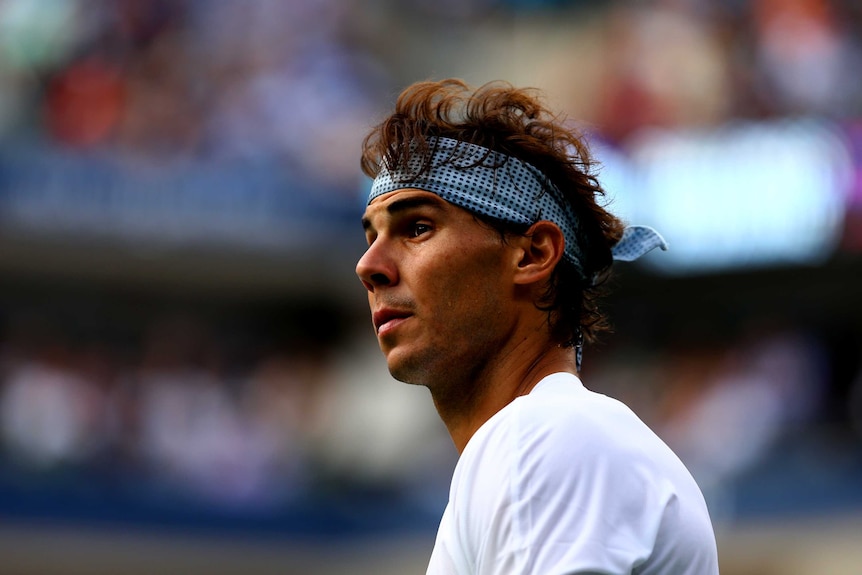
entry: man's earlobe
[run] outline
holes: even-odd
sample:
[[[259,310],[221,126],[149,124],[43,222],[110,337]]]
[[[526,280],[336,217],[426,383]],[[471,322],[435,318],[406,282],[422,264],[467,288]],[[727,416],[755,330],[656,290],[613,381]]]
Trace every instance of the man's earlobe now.
[[[521,239],[521,256],[515,276],[516,283],[523,284],[528,284],[548,279],[564,254],[565,246],[565,238],[559,227],[552,222],[543,220],[533,224]]]

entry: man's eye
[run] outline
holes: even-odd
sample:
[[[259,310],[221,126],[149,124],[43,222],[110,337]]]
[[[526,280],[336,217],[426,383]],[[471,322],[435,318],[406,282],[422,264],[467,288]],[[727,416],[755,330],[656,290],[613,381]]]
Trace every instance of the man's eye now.
[[[414,223],[411,229],[411,237],[417,237],[431,230],[431,226],[427,224],[421,223]]]

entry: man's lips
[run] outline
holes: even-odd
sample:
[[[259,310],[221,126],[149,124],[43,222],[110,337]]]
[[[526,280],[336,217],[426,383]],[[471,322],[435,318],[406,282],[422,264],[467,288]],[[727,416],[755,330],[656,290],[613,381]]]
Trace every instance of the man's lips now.
[[[411,315],[411,313],[403,310],[399,310],[388,308],[382,308],[382,309],[375,311],[372,316],[374,326],[378,335],[387,331],[393,328],[399,323]]]

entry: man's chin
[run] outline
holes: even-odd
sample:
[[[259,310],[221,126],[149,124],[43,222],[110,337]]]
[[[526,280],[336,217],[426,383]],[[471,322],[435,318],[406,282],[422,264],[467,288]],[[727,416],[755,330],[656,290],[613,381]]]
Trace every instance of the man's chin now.
[[[419,378],[414,370],[405,368],[403,365],[397,364],[394,365],[390,363],[388,366],[390,375],[398,381],[409,384],[420,384]]]
[[[415,356],[405,353],[405,350],[397,350],[393,349],[386,354],[387,366],[392,377],[397,380],[408,384],[425,385],[424,377],[427,367],[424,362],[417,361]]]

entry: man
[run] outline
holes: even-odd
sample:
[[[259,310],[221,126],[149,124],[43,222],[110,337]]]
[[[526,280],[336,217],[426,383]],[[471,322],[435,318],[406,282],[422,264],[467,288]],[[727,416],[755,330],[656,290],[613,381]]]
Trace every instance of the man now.
[[[596,202],[602,195],[585,142],[549,112],[530,91],[492,83],[473,92],[459,80],[417,83],[400,94],[395,111],[370,133],[363,146],[362,168],[374,181],[363,221],[369,247],[355,269],[368,293],[374,328],[393,377],[426,387],[460,454],[427,573],[451,575],[569,575],[573,574],[708,575],[718,573],[715,539],[703,496],[685,467],[666,445],[622,403],[586,389],[578,378],[582,345],[593,340],[605,323],[595,299],[614,259],[632,259],[665,242],[650,228],[628,228]]]

